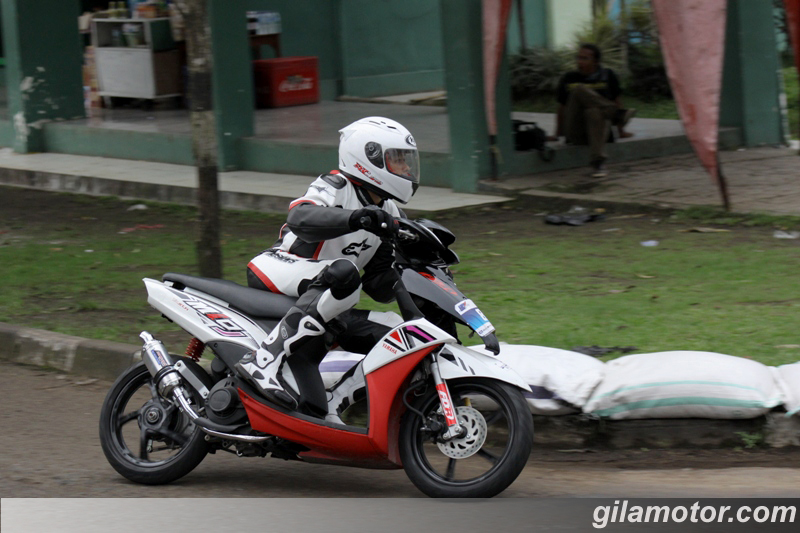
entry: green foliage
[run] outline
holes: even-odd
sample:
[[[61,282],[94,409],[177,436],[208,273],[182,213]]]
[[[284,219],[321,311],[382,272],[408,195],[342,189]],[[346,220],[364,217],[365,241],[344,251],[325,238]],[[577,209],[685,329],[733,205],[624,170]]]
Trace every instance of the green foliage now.
[[[750,449],[756,448],[762,444],[764,440],[764,435],[761,433],[751,433],[741,431],[743,432],[736,432],[736,435],[740,437],[745,448]]]
[[[510,72],[512,95],[515,100],[521,100],[541,98],[553,99],[560,79],[563,74],[574,67],[574,52],[567,49],[552,50],[545,48],[530,48],[510,58]]]
[[[627,66],[624,62],[621,44],[624,40],[624,35],[618,21],[611,19],[605,12],[600,12],[590,21],[577,31],[574,37],[575,49],[584,43],[593,44],[600,49],[602,56],[602,64],[618,73],[621,77],[625,78],[627,74]]]
[[[614,70],[620,77],[626,95],[645,102],[658,102],[671,99],[672,95],[661,53],[657,30],[649,0],[635,0],[615,20],[608,16],[606,2],[595,3],[594,17],[575,33],[572,47],[552,50],[543,48],[528,49],[510,58],[510,72],[512,95],[515,101],[552,99],[561,76],[565,73],[576,68],[574,56],[579,46],[584,43],[595,44],[601,51],[603,65]],[[678,118],[676,113],[673,117],[655,116],[651,118]]]
[[[649,44],[638,44],[629,46],[628,64],[630,73],[626,81],[626,93],[637,97],[645,101],[652,102],[664,99],[672,99],[672,93],[659,45]]]

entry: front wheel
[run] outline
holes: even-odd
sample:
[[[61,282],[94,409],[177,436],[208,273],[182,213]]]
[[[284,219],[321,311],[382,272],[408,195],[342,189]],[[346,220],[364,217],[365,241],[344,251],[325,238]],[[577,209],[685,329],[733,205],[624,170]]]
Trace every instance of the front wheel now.
[[[427,495],[433,497],[456,497],[485,498],[497,495],[510,485],[519,475],[527,462],[533,442],[533,423],[529,408],[521,392],[510,385],[493,380],[476,378],[450,381],[448,385],[459,422],[468,430],[463,437],[443,442],[439,432],[430,429],[444,423],[437,391],[431,389],[412,406],[423,414],[424,418],[409,410],[405,415],[400,427],[399,450],[405,471],[414,485]]]
[[[209,449],[203,433],[175,403],[159,396],[152,378],[144,363],[140,362],[129,369],[118,378],[107,395],[101,410],[99,432],[102,449],[111,466],[123,476],[132,481],[145,484],[163,484],[171,482],[189,473],[203,460]],[[182,358],[186,364],[197,365],[192,360]]]

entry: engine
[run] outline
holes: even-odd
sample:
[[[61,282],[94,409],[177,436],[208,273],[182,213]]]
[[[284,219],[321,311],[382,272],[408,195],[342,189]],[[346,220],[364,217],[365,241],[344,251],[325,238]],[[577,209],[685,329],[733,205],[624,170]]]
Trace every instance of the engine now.
[[[226,378],[215,384],[209,393],[206,403],[206,415],[208,419],[214,422],[225,425],[234,425],[242,423],[247,420],[247,416],[244,407],[239,398],[237,390],[233,378]]]

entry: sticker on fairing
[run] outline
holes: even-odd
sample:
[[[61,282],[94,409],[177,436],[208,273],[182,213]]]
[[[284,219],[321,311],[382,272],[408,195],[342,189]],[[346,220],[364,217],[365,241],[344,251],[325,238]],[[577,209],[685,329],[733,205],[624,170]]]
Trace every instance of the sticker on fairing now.
[[[455,309],[465,322],[480,336],[484,336],[496,330],[485,316],[469,298],[456,304]]]

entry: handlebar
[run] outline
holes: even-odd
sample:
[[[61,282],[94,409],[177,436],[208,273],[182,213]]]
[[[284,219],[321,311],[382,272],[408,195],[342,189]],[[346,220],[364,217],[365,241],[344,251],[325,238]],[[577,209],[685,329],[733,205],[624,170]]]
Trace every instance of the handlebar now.
[[[396,234],[404,240],[417,242],[420,238],[419,235],[411,231],[406,230],[399,227]],[[361,226],[365,228],[369,228],[372,222],[371,217],[364,216],[359,219]],[[384,221],[380,226],[381,229],[387,230],[388,226]]]

